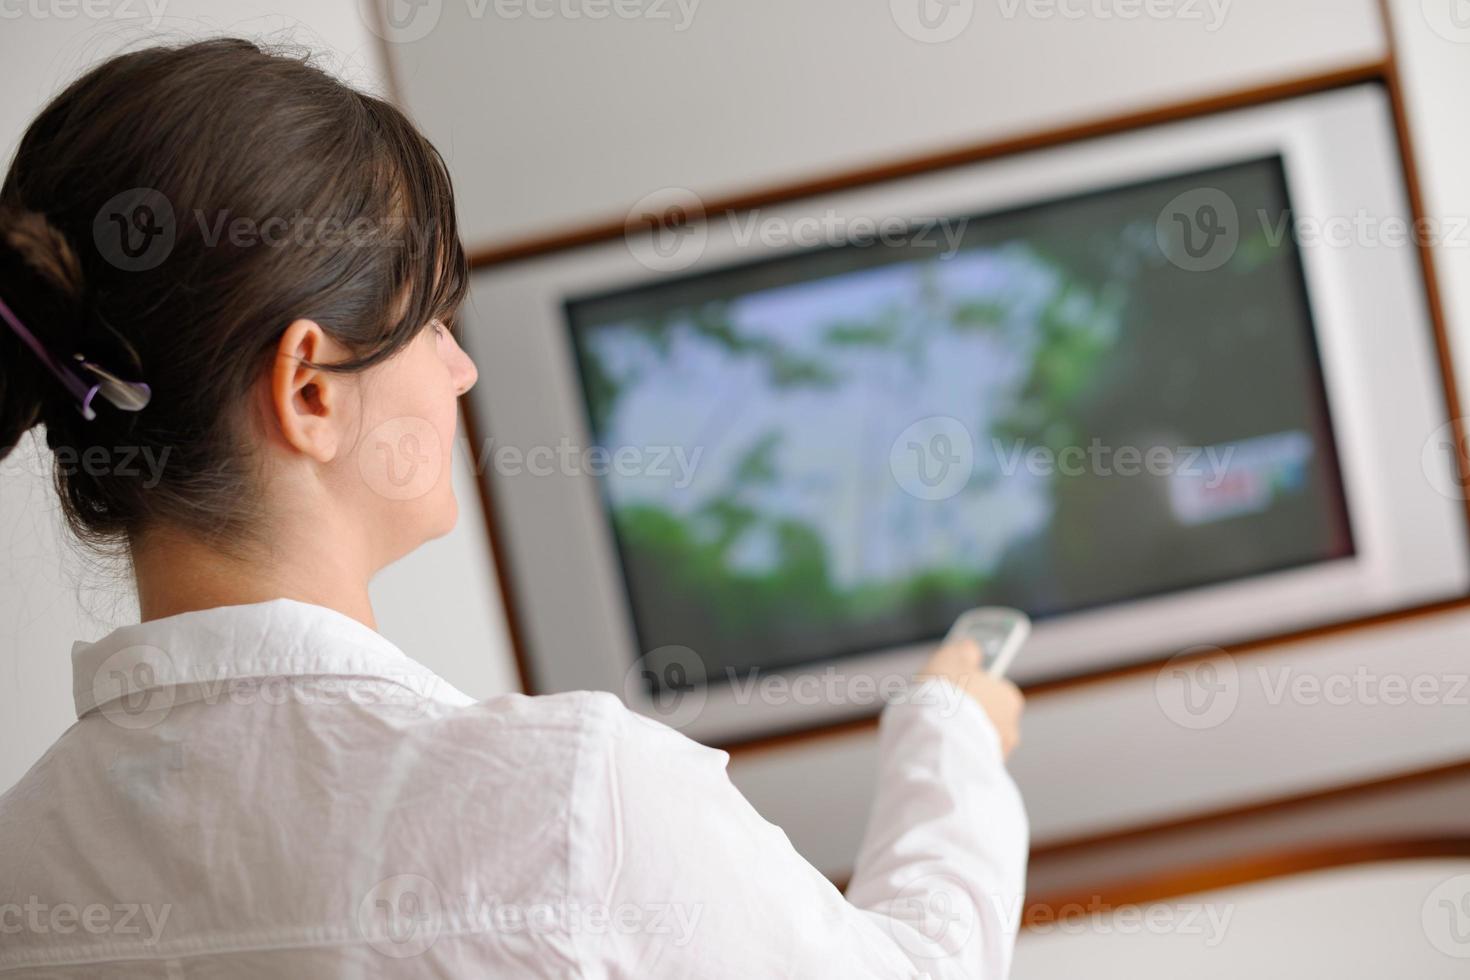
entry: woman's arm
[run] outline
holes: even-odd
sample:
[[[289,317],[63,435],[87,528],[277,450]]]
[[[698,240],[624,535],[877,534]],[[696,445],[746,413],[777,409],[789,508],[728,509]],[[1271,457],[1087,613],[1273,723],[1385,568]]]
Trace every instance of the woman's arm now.
[[[1004,766],[1006,757],[1017,742],[1022,700],[1014,686],[979,670],[979,651],[971,646],[942,649],[926,669],[931,678],[908,703],[889,705],[881,719],[878,784],[869,824],[846,898],[856,906],[882,917],[902,947],[933,976],[1006,977],[1022,911],[1029,835],[1020,795]]]
[[[585,811],[573,823],[574,891],[605,908],[610,925],[575,938],[591,976],[650,978],[878,977],[999,978],[1006,974],[1020,911],[1027,849],[1026,823],[1019,796],[1004,768],[1002,740],[969,684],[985,686],[985,695],[1011,701],[1005,682],[969,681],[957,668],[978,659],[963,652],[927,672],[954,677],[927,679],[908,701],[886,707],[880,727],[879,784],[868,831],[847,898],[795,851],[785,833],[761,817],[727,779],[727,753],[709,749],[664,726],[625,712],[586,751],[579,778],[579,801],[599,800],[606,812]],[[824,805],[824,787],[817,782],[809,787],[813,809]]]

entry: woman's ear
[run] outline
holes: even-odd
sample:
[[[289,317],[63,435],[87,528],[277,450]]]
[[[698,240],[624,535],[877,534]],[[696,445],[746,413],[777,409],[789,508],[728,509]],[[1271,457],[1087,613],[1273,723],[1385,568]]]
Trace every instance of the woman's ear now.
[[[345,377],[314,365],[331,362],[338,346],[329,338],[318,324],[310,320],[299,319],[291,323],[280,338],[270,376],[270,403],[285,442],[297,451],[321,463],[330,462],[339,452],[345,420],[342,409]]]

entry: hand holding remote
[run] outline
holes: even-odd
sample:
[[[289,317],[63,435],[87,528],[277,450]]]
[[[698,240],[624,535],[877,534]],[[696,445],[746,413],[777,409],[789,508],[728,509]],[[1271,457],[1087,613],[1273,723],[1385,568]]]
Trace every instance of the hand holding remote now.
[[[969,695],[987,714],[1000,737],[1003,755],[1008,758],[1020,741],[1020,720],[1024,707],[1024,697],[1014,683],[983,669],[980,645],[972,639],[958,639],[945,642],[920,672],[921,677],[933,676],[947,679]]]

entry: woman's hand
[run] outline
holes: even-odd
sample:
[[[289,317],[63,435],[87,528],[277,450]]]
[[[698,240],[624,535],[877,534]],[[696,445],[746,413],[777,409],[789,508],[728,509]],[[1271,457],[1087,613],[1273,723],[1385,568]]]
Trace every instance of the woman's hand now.
[[[1016,686],[1006,679],[993,676],[983,669],[981,648],[972,640],[961,640],[949,643],[939,649],[920,672],[919,677],[937,676],[949,680],[971,697],[986,713],[999,734],[1004,755],[1007,759],[1020,740],[1020,718],[1024,708],[1024,697]]]

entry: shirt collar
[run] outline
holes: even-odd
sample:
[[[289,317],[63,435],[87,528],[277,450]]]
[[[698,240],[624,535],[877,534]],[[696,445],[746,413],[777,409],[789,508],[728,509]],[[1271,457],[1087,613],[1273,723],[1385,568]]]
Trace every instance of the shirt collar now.
[[[228,683],[239,680],[284,677],[324,676],[361,677],[391,682],[425,698],[463,706],[474,701],[412,659],[374,630],[335,610],[284,598],[256,604],[218,607],[122,627],[95,643],[76,642],[72,651],[74,701],[78,719],[121,698],[137,698],[155,690]]]

